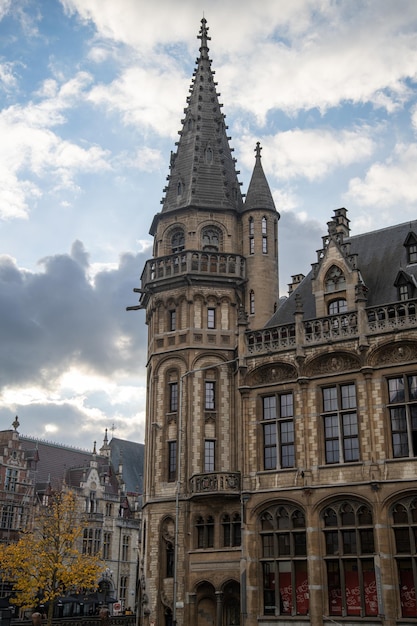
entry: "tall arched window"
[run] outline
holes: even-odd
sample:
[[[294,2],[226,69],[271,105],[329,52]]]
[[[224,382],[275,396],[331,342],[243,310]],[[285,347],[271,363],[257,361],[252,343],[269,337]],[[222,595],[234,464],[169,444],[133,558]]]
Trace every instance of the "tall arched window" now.
[[[255,295],[253,290],[250,291],[249,300],[250,300],[249,305],[250,314],[254,314],[255,312]]]
[[[249,252],[251,255],[254,254],[254,221],[252,217],[250,217],[249,220],[248,224],[249,230]]]
[[[263,216],[261,224],[262,236],[262,252],[263,254],[267,254],[268,250],[267,229],[267,218]]]
[[[309,610],[305,516],[301,510],[291,505],[278,505],[263,512],[260,518],[261,562],[262,564],[264,615],[307,615]]]
[[[402,617],[415,617],[417,614],[417,602],[416,598],[417,578],[417,497],[413,496],[397,502],[392,508],[392,524],[395,540],[395,558],[398,574],[398,587],[400,595],[401,611]]]
[[[325,560],[327,573],[328,607],[329,615],[369,617],[378,615],[378,604],[374,557],[375,550],[373,520],[371,509],[367,505],[353,501],[339,501],[326,508],[322,513],[323,529],[325,540]]]

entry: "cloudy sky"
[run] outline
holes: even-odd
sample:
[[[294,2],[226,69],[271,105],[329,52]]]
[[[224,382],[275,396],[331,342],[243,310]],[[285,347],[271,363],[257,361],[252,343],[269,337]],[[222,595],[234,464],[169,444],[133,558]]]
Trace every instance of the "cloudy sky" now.
[[[309,272],[334,209],[346,206],[353,234],[416,218],[417,196],[417,1],[405,0],[154,0],[0,0],[0,429],[9,428],[17,413],[21,433],[90,449],[94,440],[101,444],[105,427],[116,436],[143,442],[145,394],[146,326],[143,312],[125,312],[138,301],[132,289],[140,285],[140,274],[153,244],[148,233],[154,213],[158,213],[171,153],[176,140],[199,44],[197,37],[203,12],[209,25],[211,55],[244,193],[253,168],[255,141],[261,141],[263,163],[280,215],[280,289],[284,295],[292,274]]]

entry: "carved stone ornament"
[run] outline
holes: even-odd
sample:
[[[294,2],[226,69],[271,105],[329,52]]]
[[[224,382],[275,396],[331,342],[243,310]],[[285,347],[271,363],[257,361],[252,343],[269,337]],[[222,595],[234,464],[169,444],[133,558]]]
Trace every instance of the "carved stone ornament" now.
[[[297,372],[296,368],[289,364],[281,363],[273,364],[262,366],[248,374],[247,379],[247,384],[253,385],[266,384],[270,384],[280,382],[284,380],[291,380],[297,378]]]
[[[415,361],[417,360],[417,342],[407,342],[403,341],[396,343],[392,343],[380,347],[371,354],[369,360],[369,365],[374,366],[400,363],[404,362]]]
[[[342,372],[357,369],[360,367],[360,361],[355,355],[346,353],[330,353],[319,356],[306,365],[305,371],[305,375],[309,376],[320,375],[331,373]]]

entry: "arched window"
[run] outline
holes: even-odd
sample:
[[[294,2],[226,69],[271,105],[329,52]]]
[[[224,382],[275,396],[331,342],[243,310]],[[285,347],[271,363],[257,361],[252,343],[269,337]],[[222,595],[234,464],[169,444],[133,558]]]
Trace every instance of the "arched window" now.
[[[263,216],[261,224],[262,236],[262,252],[263,254],[267,254],[268,250],[267,231],[267,218]]]
[[[181,229],[176,229],[172,235],[171,238],[171,249],[173,254],[174,254],[183,250],[185,246],[185,242],[184,231]]]
[[[325,289],[326,293],[329,293],[345,289],[346,287],[346,279],[344,274],[341,269],[337,265],[332,265],[326,274],[325,279]]]
[[[336,315],[341,313],[345,313],[347,310],[347,303],[346,299],[342,298],[331,301],[328,306],[328,311],[329,315]]]
[[[336,616],[348,616],[369,617],[378,615],[378,601],[376,587],[374,555],[375,548],[372,510],[366,505],[353,501],[340,501],[328,507],[322,512],[323,530],[325,538],[325,559],[327,575],[328,601],[328,614]]]
[[[278,505],[263,512],[260,518],[261,557],[263,580],[263,610],[265,615],[308,615],[309,607],[305,517],[303,511],[290,505]]]
[[[248,224],[249,232],[249,252],[251,255],[254,254],[254,221],[252,217],[250,217],[249,220]]]
[[[214,226],[210,226],[202,229],[202,247],[204,251],[209,251],[216,252],[220,251],[222,242],[222,233],[220,229]]]
[[[392,525],[395,541],[395,558],[398,575],[398,587],[400,596],[401,612],[402,617],[415,617],[417,614],[417,602],[416,598],[417,576],[417,498],[414,496],[398,501],[392,508]]]

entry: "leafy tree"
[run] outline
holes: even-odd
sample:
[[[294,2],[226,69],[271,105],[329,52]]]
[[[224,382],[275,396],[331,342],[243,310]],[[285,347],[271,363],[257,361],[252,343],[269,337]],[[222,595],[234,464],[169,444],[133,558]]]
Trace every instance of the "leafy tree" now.
[[[47,625],[52,623],[54,600],[68,592],[75,592],[81,588],[85,590],[97,589],[99,575],[105,566],[98,556],[81,553],[81,547],[83,528],[82,521],[74,492],[53,492],[48,498],[47,504],[40,506],[39,511],[35,518],[33,531],[24,533],[18,542],[7,546],[0,546],[0,565],[3,578],[8,577],[13,583],[14,597],[12,602],[25,608],[30,608],[38,604],[49,604]]]

